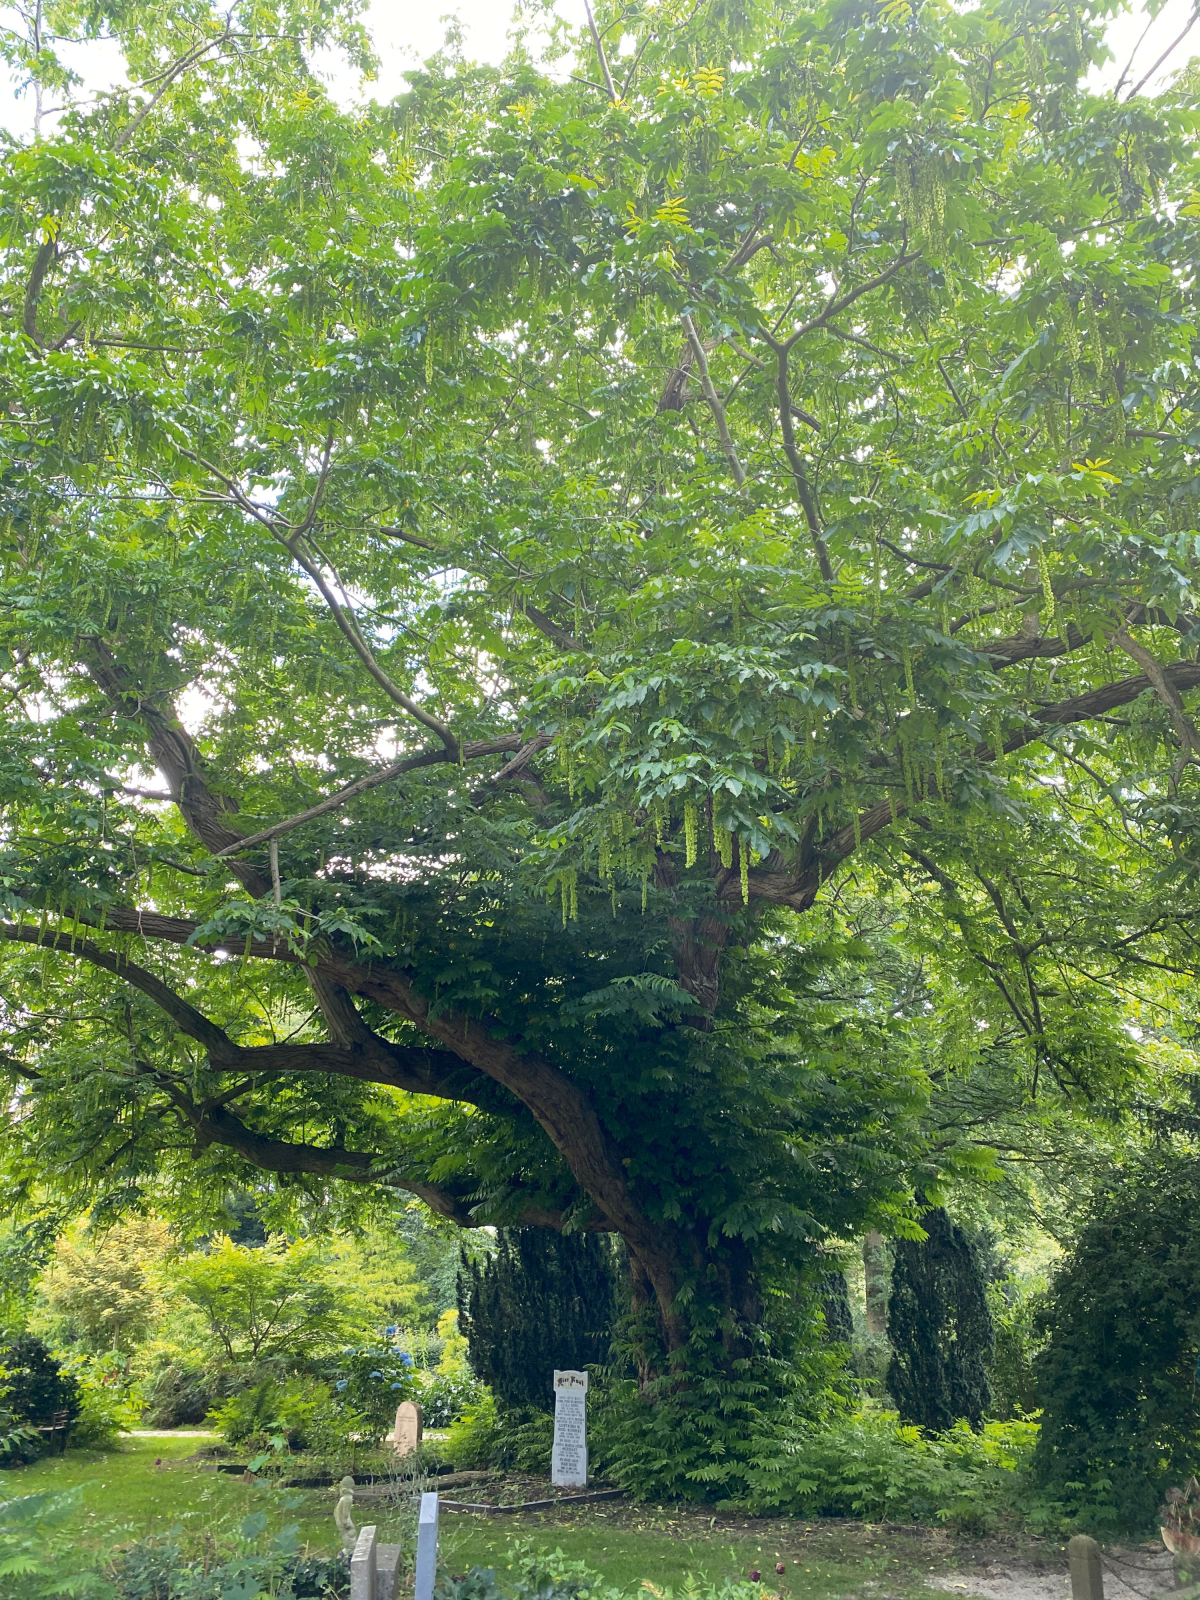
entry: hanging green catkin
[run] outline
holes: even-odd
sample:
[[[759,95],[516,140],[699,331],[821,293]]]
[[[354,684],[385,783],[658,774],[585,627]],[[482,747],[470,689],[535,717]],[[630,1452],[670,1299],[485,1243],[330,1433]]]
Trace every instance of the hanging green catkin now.
[[[935,780],[939,797],[945,799],[944,758],[944,737],[940,732],[934,750]]]
[[[577,874],[573,868],[570,875],[570,916],[572,921],[578,920],[578,895]]]
[[[906,742],[901,738],[900,749],[906,797],[909,806],[912,806],[914,799],[914,791],[913,768]]]
[[[905,677],[905,682],[910,701],[911,709],[915,712],[917,708],[912,652],[907,642],[903,647],[902,658]]]
[[[646,912],[648,901],[648,891],[649,875],[648,870],[643,869],[641,880],[641,911],[644,916]]]
[[[1047,631],[1053,623],[1055,614],[1055,599],[1051,582],[1048,564],[1044,551],[1039,549],[1037,556],[1045,606],[1045,620]]]
[[[713,820],[713,848],[718,855],[723,867],[731,868],[733,860],[733,837],[730,830]]]
[[[570,909],[570,894],[568,876],[565,872],[559,875],[562,906],[562,926],[566,928]]]
[[[898,820],[898,815],[896,802],[894,794],[890,787],[887,789],[887,797],[891,820],[893,824]]]
[[[689,800],[685,803],[684,814],[685,840],[685,865],[689,868],[695,865],[697,858],[698,824],[698,809],[695,801]]]
[[[749,880],[750,848],[745,840],[738,840],[738,848],[741,888],[744,907],[749,905]]]
[[[656,843],[657,847],[661,848],[663,844],[669,813],[668,803],[664,799],[659,799],[654,802],[654,806],[652,814],[654,819]]]

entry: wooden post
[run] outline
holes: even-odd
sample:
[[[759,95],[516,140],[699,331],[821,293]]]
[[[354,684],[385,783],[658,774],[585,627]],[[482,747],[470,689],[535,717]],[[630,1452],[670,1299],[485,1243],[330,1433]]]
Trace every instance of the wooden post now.
[[[438,1520],[439,1497],[437,1493],[422,1493],[419,1513],[415,1570],[415,1589],[414,1600],[432,1600],[437,1564]]]
[[[1100,1545],[1092,1538],[1085,1535],[1076,1535],[1070,1539],[1067,1546],[1072,1590],[1072,1600],[1104,1600]]]

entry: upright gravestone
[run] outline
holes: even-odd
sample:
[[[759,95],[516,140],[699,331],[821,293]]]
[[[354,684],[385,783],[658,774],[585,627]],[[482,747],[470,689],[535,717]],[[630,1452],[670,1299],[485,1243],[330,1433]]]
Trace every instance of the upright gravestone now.
[[[587,1486],[586,1396],[588,1387],[588,1373],[581,1371],[556,1369],[554,1373],[555,1415],[552,1461],[552,1483],[557,1486]]]
[[[437,1561],[439,1496],[436,1492],[426,1492],[421,1495],[418,1523],[415,1569],[414,1600],[432,1600],[436,1579]]]
[[[423,1423],[421,1407],[418,1403],[404,1400],[398,1408],[391,1440],[394,1451],[399,1457],[415,1453],[421,1445],[423,1432]]]

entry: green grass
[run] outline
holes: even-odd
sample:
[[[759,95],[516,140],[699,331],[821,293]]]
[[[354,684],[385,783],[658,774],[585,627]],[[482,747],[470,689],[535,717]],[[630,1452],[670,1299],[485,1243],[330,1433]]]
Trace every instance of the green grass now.
[[[714,1518],[700,1510],[597,1502],[553,1513],[498,1517],[443,1512],[439,1564],[443,1571],[463,1572],[473,1565],[497,1567],[502,1580],[521,1550],[561,1551],[570,1560],[583,1561],[615,1587],[635,1591],[643,1582],[678,1591],[688,1577],[716,1581],[760,1570],[766,1583],[788,1600],[915,1600],[929,1572],[944,1570],[963,1554],[941,1535],[873,1529],[860,1524],[811,1524],[782,1519]],[[80,1554],[99,1555],[144,1537],[178,1530],[185,1543],[207,1534],[232,1534],[248,1512],[265,1510],[271,1533],[291,1521],[300,1523],[300,1537],[318,1554],[336,1549],[332,1490],[272,1490],[191,1466],[155,1467],[191,1455],[202,1440],[134,1437],[110,1453],[75,1451],[0,1474],[0,1498],[85,1485],[82,1509],[61,1533]],[[382,1541],[399,1537],[398,1514],[370,1504],[355,1509],[357,1522],[375,1521]],[[787,1566],[783,1578],[774,1572],[777,1561]]]

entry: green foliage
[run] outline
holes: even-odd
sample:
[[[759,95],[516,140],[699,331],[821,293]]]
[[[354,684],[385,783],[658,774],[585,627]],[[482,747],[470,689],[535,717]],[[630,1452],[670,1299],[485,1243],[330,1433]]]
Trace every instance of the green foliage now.
[[[377,1437],[392,1428],[397,1408],[402,1401],[419,1397],[421,1391],[416,1379],[411,1357],[394,1344],[345,1348],[322,1369],[322,1374],[333,1390],[337,1403]]]
[[[450,1427],[446,1450],[455,1467],[515,1469],[544,1476],[549,1473],[553,1438],[553,1416],[537,1407],[511,1407],[497,1401],[485,1388],[462,1412]],[[590,1451],[590,1461],[596,1462],[595,1449]]]
[[[826,1338],[831,1342],[839,1342],[850,1346],[854,1335],[854,1323],[845,1273],[837,1269],[823,1275],[820,1282],[821,1299]]]
[[[142,1418],[142,1405],[138,1396],[131,1393],[126,1362],[118,1354],[111,1353],[97,1358],[77,1358],[68,1364],[67,1369],[78,1384],[78,1413],[72,1426],[70,1441],[75,1448],[108,1449],[116,1445],[120,1434],[140,1425]]]
[[[440,1576],[435,1591],[436,1600],[618,1600],[621,1591],[605,1583],[601,1575],[589,1569],[585,1563],[566,1558],[560,1548],[552,1552],[529,1549],[529,1541],[519,1542],[513,1551],[514,1579],[502,1587],[494,1569],[475,1567],[462,1577]],[[727,1579],[717,1583],[689,1579],[681,1590],[679,1600],[764,1600],[766,1590],[757,1584]],[[671,1589],[644,1582],[641,1591],[649,1590],[659,1600],[675,1600]]]
[[[415,1193],[456,1223],[618,1231],[644,1316],[633,1356],[652,1377],[618,1442],[632,1482],[738,1488],[747,1426],[779,1399],[815,1265],[866,1228],[903,1234],[913,1198],[986,1171],[1019,1189],[1035,1166],[1068,1208],[1084,1168],[1136,1097],[1173,1114],[1194,1061],[1200,738],[1192,721],[1200,589],[1196,447],[1200,130],[1194,74],[1150,101],[1091,93],[1109,3],[915,6],[809,0],[782,7],[599,8],[599,28],[632,44],[617,97],[519,51],[496,69],[438,57],[394,104],[335,105],[311,65],[328,48],[368,62],[353,0],[235,0],[232,9],[130,2],[101,8],[130,86],[83,102],[53,52],[15,41],[9,53],[70,108],[0,165],[0,678],[8,714],[0,738],[4,1155],[10,1192],[95,1204],[101,1219],[159,1204],[209,1234],[239,1190],[319,1228]],[[279,1261],[190,1267],[196,1307],[232,1363],[363,1339],[311,1283],[278,1336],[249,1291]],[[680,1422],[680,1474],[650,1412]],[[67,5],[51,8],[86,40],[101,23]],[[590,33],[555,35],[591,59]]]
[[[549,1410],[553,1405],[553,1371],[557,1368],[582,1369],[608,1359],[616,1308],[612,1251],[599,1236],[578,1233],[560,1234],[534,1229],[501,1230],[494,1254],[482,1260],[463,1259],[459,1290],[459,1318],[473,1370],[506,1406]]]
[[[98,1587],[94,1573],[66,1548],[56,1530],[76,1513],[84,1495],[82,1485],[64,1492],[45,1491],[0,1502],[0,1576],[6,1594],[14,1595],[14,1600],[39,1600],[42,1596],[88,1594]]]
[[[720,1329],[695,1330],[686,1358],[687,1383],[668,1375],[641,1382],[611,1372],[599,1392],[589,1395],[589,1447],[597,1469],[640,1499],[711,1501],[728,1508],[743,1503],[751,1492],[754,1464],[764,1443],[791,1429],[816,1426],[848,1401],[844,1347],[820,1341],[817,1303],[808,1300],[809,1328],[794,1330],[790,1341],[781,1329],[759,1329],[756,1344],[746,1339],[732,1356],[720,1344]],[[617,1350],[626,1356],[637,1347],[636,1331],[625,1323]]]
[[[50,1257],[56,1240],[62,1231],[63,1219],[57,1212],[48,1211],[23,1220],[9,1219],[0,1226],[0,1335],[25,1332],[37,1282]]]
[[[1001,1419],[1011,1419],[1034,1413],[1038,1407],[1035,1362],[1046,1342],[1045,1325],[1046,1290],[1044,1286],[1028,1287],[1009,1279],[988,1286],[988,1298],[994,1331],[994,1347],[988,1370],[992,1394],[992,1416]]]
[[[93,1233],[79,1225],[59,1237],[38,1285],[37,1329],[52,1336],[56,1344],[76,1346],[94,1355],[110,1350],[128,1354],[149,1336],[162,1317],[161,1270],[171,1246],[170,1231],[160,1218],[136,1216]]]
[[[936,1432],[945,1431],[962,1418],[977,1430],[992,1403],[987,1371],[993,1354],[994,1332],[977,1254],[964,1230],[937,1206],[921,1214],[924,1240],[900,1239],[896,1242],[888,1316],[888,1334],[892,1350],[886,1383],[903,1419]]]
[[[361,1328],[369,1312],[338,1282],[326,1250],[314,1241],[276,1239],[263,1246],[240,1246],[221,1236],[204,1252],[185,1257],[174,1266],[170,1281],[177,1294],[199,1314],[210,1338],[228,1363],[235,1366],[314,1361]]]
[[[962,1422],[947,1432],[932,1434],[900,1422],[895,1413],[868,1411],[834,1419],[818,1428],[784,1430],[772,1441],[760,1440],[749,1487],[749,1501],[764,1513],[803,1516],[848,1516],[874,1521],[945,1522],[972,1533],[992,1531],[1000,1520],[1014,1521],[1038,1434],[1036,1423],[987,1423],[977,1432]]]
[[[113,1600],[257,1600],[261,1596],[285,1596],[293,1600],[344,1600],[349,1590],[349,1568],[344,1558],[314,1558],[298,1551],[298,1525],[289,1525],[270,1538],[265,1538],[266,1516],[259,1511],[244,1518],[236,1538],[211,1541],[202,1558],[189,1557],[173,1536],[145,1539],[123,1549],[103,1567],[103,1579]]]
[[[344,1445],[348,1435],[368,1429],[367,1421],[345,1405],[335,1405],[326,1386],[313,1379],[293,1378],[284,1382],[267,1378],[235,1394],[209,1414],[208,1421],[230,1445],[262,1451],[307,1450],[329,1453]]]
[[[79,1383],[41,1339],[32,1334],[23,1334],[0,1352],[0,1362],[5,1372],[5,1402],[19,1419],[38,1425],[49,1423],[56,1412],[65,1411],[72,1421],[78,1415],[80,1407]]]
[[[1035,1468],[1042,1491],[1059,1499],[1068,1515],[1099,1530],[1142,1531],[1149,1527],[1167,1488],[1184,1482],[1200,1465],[1200,1402],[1196,1378],[1200,1345],[1200,1207],[1200,1160],[1192,1150],[1163,1146],[1101,1182],[1081,1223],[1073,1249],[1052,1279],[1043,1315],[1048,1341],[1035,1363],[1037,1391],[1044,1415]]]

